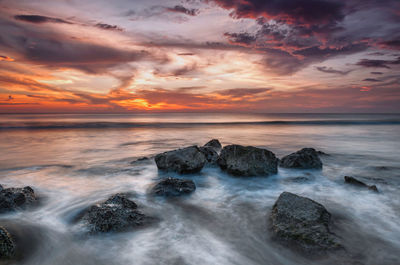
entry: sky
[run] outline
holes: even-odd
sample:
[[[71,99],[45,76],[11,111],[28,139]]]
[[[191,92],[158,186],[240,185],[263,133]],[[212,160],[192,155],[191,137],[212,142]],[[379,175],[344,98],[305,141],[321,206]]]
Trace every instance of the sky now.
[[[167,0],[0,0],[0,113],[98,113],[175,112],[383,112],[400,112],[400,0],[187,0],[181,1]]]

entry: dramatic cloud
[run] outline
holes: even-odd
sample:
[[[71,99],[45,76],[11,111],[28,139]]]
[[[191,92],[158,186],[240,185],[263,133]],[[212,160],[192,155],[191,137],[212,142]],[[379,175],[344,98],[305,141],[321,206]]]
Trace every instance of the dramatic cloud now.
[[[367,59],[363,59],[358,62],[357,63],[356,65],[373,68],[385,68],[389,69],[392,68],[388,65],[399,65],[400,63],[400,57],[399,57],[395,60],[383,60]]]
[[[380,80],[372,78],[367,78],[362,81],[371,82],[380,82]]]
[[[251,35],[248,33],[230,33],[226,32],[225,34],[224,32],[224,36],[228,37],[230,43],[235,44],[248,46],[256,41],[256,37]]]
[[[44,23],[59,23],[72,24],[72,23],[59,18],[56,18],[38,15],[15,15],[14,18],[21,21],[39,24]]]
[[[345,75],[349,74],[352,70],[343,71],[339,70],[336,70],[330,67],[323,66],[321,67],[316,67],[317,70],[321,72],[334,74]]]
[[[111,30],[122,31],[124,30],[120,27],[116,25],[112,25],[103,23],[98,23],[94,26],[96,27],[107,30]]]
[[[7,56],[0,55],[0,61],[13,61],[15,60]]]
[[[196,16],[199,12],[199,10],[197,9],[190,9],[183,7],[185,6],[180,5],[176,5],[176,6],[168,8],[166,9],[170,12],[173,12],[180,13],[192,16]]]

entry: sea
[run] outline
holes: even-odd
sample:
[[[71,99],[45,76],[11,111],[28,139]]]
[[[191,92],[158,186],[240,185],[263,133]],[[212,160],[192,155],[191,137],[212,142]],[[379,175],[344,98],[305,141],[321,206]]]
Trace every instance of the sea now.
[[[147,114],[0,114],[0,183],[4,188],[31,186],[39,199],[39,205],[23,210],[0,214],[0,224],[19,237],[19,253],[16,259],[3,264],[50,265],[101,265],[119,264],[151,265],[160,264],[181,265],[185,264],[246,265],[266,264],[280,265],[340,264],[391,265],[400,264],[400,114],[265,114],[221,113],[159,113]],[[223,145],[236,144],[266,148],[280,158],[305,147],[312,147],[327,154],[321,156],[323,170],[304,170],[279,168],[277,175],[254,177],[236,177],[228,175],[216,166],[206,166],[200,173],[185,175],[159,171],[153,159],[155,154],[192,145],[203,145],[211,139],[218,139]],[[295,251],[275,241],[272,237],[269,218],[272,206],[280,194],[285,191],[307,197],[324,205],[331,214],[331,230],[341,241],[345,250],[325,253],[317,257]],[[156,217],[158,221],[147,227],[119,233],[87,234],[77,218],[89,206],[103,201],[114,193],[127,193],[145,214]],[[198,188],[191,195],[174,198],[152,197],[148,189],[167,176],[193,180]],[[355,187],[344,182],[344,176],[352,176],[370,185],[376,185],[380,193]],[[135,161],[143,157],[151,158],[146,161]]]

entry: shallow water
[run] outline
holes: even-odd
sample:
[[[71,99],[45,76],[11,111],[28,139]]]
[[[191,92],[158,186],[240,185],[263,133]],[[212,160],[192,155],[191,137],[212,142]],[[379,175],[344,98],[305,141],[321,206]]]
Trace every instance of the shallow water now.
[[[41,204],[32,209],[1,215],[0,223],[19,236],[18,242],[24,254],[14,264],[147,264],[368,264],[400,264],[400,115],[327,115],[317,114],[299,115],[167,114],[150,115],[0,115],[0,184],[7,187],[32,186],[40,197]],[[195,181],[197,189],[192,195],[175,199],[153,198],[147,195],[148,189],[161,178],[176,174],[158,172],[154,161],[130,163],[138,158],[193,144],[201,145],[213,138],[219,139],[223,145],[234,143],[268,148],[279,157],[305,147],[313,147],[331,155],[322,157],[324,167],[322,171],[279,169],[279,174],[269,177],[237,178],[226,175],[217,168],[204,168],[200,174],[181,176]],[[341,238],[347,250],[316,258],[302,256],[272,241],[268,226],[268,216],[274,202],[282,191],[288,191],[311,198],[323,204],[332,214],[332,231]],[[149,227],[128,232],[88,237],[74,220],[83,209],[118,192],[128,192],[144,213],[158,217],[160,221]],[[367,183],[377,185],[380,194],[354,188],[343,183],[344,175],[354,176]]]

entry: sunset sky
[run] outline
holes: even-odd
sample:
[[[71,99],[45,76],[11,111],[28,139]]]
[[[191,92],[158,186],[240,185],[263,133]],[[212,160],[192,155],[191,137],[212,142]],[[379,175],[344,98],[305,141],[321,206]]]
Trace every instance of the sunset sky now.
[[[135,0],[0,0],[0,113],[120,112],[201,111],[298,112],[400,112],[400,0],[189,0],[185,1]]]

